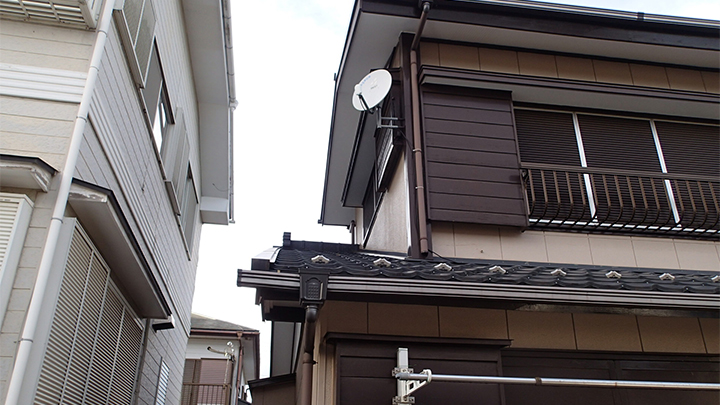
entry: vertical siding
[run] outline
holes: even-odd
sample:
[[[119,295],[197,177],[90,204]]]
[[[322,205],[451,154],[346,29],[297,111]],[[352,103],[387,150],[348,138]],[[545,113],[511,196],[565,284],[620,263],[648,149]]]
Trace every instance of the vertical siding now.
[[[119,36],[113,24],[108,40],[90,112],[90,120],[78,166],[78,177],[113,190],[167,299],[176,322],[176,328],[148,334],[137,394],[138,404],[153,404],[161,361],[168,365],[170,373],[165,403],[179,403],[184,363],[184,350],[188,337],[199,242],[200,226],[197,222],[189,257],[163,181],[162,170],[155,151],[151,134],[144,117],[136,88],[133,82]],[[184,109],[191,149],[191,163],[199,180],[199,140],[197,130],[197,109],[180,1],[163,1],[154,3],[158,21],[155,34],[169,96],[174,110]]]
[[[503,93],[474,90],[452,90],[448,88],[426,86],[423,90],[423,106],[425,153],[427,184],[428,214],[431,220],[517,226],[526,226],[527,222],[522,192],[512,109],[510,97]]]

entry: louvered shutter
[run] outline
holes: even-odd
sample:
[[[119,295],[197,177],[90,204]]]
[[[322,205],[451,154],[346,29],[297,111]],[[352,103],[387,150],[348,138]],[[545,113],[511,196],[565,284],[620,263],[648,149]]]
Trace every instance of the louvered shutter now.
[[[572,113],[515,109],[516,128],[521,162],[572,166],[577,167],[581,166],[580,156],[578,151]]]
[[[78,224],[73,235],[56,305],[35,399],[35,404],[131,404],[142,339],[142,329],[136,317],[123,298],[110,276],[110,270],[87,235]]]
[[[655,121],[657,131],[668,173],[687,175],[686,179],[682,180],[676,179],[671,180],[681,225],[687,228],[704,229],[718,229],[720,221],[720,128],[716,125],[702,125],[671,122]]]
[[[568,221],[591,221],[591,212],[588,206],[584,179],[581,168],[581,162],[572,113],[515,109],[517,138],[521,161],[526,171],[526,190],[528,203],[532,218],[542,217],[544,219]],[[548,169],[534,168],[532,164],[550,165]]]
[[[663,226],[674,226],[675,222],[665,183],[662,178],[662,171],[649,119],[643,120],[591,115],[577,114],[588,167],[595,168],[610,169],[607,174],[590,174],[597,211],[596,218],[599,223],[615,223]],[[632,173],[617,172],[618,170],[636,172]]]

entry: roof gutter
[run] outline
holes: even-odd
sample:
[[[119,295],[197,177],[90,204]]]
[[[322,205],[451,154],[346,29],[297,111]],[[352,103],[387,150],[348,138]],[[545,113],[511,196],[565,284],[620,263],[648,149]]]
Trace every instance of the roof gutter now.
[[[496,300],[519,302],[531,302],[535,304],[557,304],[588,305],[600,307],[623,307],[643,309],[699,311],[709,310],[720,311],[720,295],[710,294],[598,289],[504,284],[490,284],[454,281],[361,277],[329,275],[327,285],[327,293],[332,295],[365,294],[374,295],[413,296],[419,297]],[[301,282],[299,274],[252,270],[238,270],[238,286],[288,291],[300,289]]]
[[[235,223],[234,214],[234,188],[233,133],[233,116],[232,112],[237,108],[238,102],[236,95],[234,64],[234,57],[232,39],[232,30],[230,0],[222,0],[223,15],[224,23],[224,33],[226,68],[227,72],[229,107],[231,111],[229,115],[229,134],[228,138],[229,148],[229,175],[228,206],[228,223]]]
[[[28,308],[24,326],[19,338],[17,352],[12,372],[9,381],[6,399],[6,405],[17,405],[22,389],[26,371],[40,315],[58,241],[77,163],[83,138],[83,134],[87,123],[89,110],[106,44],[108,31],[112,20],[112,13],[115,1],[111,0],[106,0],[102,9],[86,81],[71,136],[64,167],[57,175],[59,186],[52,213],[33,291]]]

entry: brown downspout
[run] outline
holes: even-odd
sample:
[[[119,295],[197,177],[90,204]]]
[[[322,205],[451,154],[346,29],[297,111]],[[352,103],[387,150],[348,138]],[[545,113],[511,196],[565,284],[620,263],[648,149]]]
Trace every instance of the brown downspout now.
[[[418,219],[418,229],[421,255],[426,255],[429,249],[428,244],[428,237],[427,214],[425,202],[424,177],[422,146],[422,136],[420,126],[420,107],[418,77],[418,64],[417,51],[424,26],[427,19],[430,8],[431,1],[422,1],[422,12],[418,28],[415,34],[410,51],[410,67],[412,115],[413,146],[413,156],[415,164],[415,187],[417,203]]]
[[[315,343],[315,325],[318,315],[318,305],[307,305],[305,313],[305,324],[303,330],[303,338],[302,371],[300,393],[300,405],[311,405],[312,401],[312,379],[314,362],[313,355]]]

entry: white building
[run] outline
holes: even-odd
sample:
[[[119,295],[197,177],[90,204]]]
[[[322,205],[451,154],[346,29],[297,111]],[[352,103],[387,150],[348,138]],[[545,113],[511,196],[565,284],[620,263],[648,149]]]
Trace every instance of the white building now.
[[[0,5],[0,364],[0,403],[179,403],[181,393],[185,346],[190,332],[191,307],[202,224],[227,224],[232,221],[232,113],[235,103],[229,0],[75,0],[53,1],[1,0]]]

